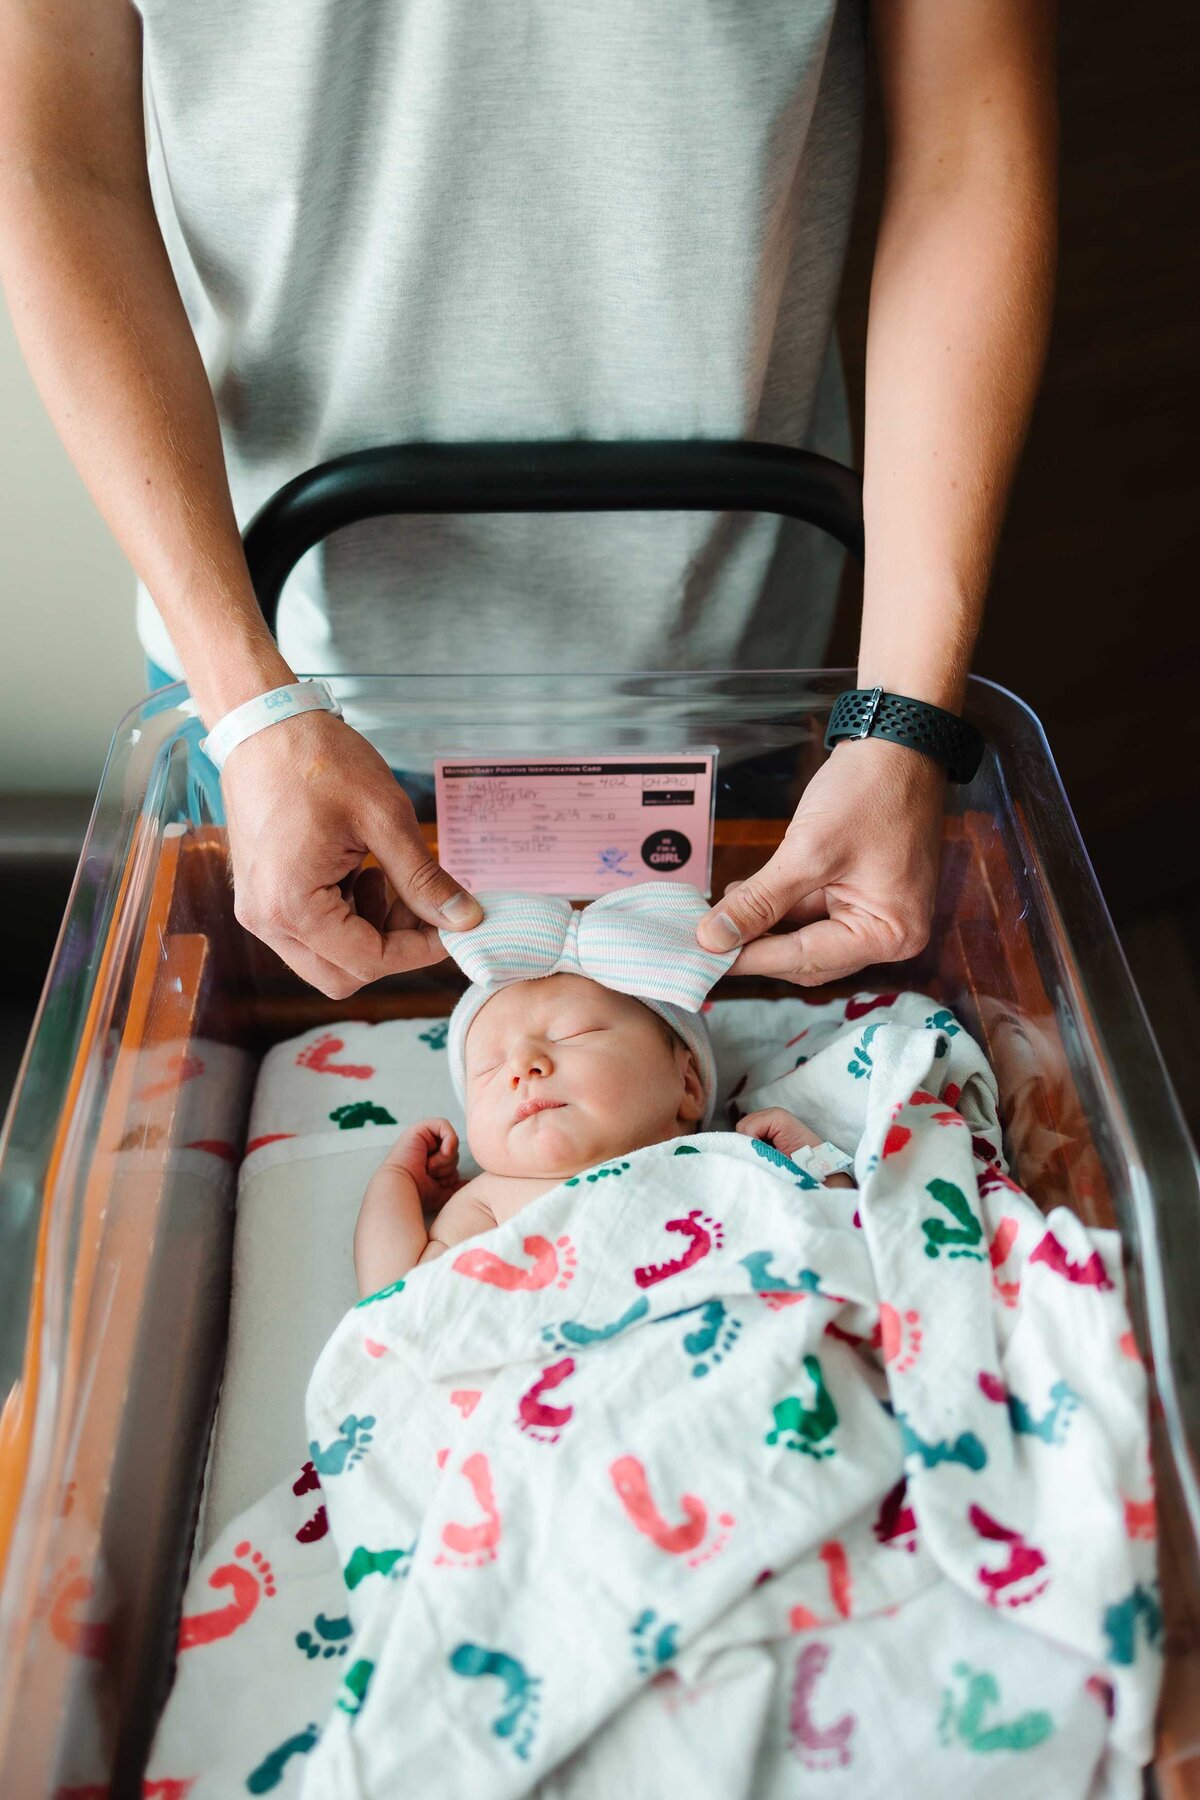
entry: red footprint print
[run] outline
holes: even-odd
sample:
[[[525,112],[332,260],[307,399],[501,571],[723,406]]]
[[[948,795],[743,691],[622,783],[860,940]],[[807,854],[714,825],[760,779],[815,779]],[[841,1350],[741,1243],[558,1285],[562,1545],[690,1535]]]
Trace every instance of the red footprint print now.
[[[204,1072],[205,1064],[199,1057],[184,1052],[167,1058],[165,1065],[167,1072],[163,1078],[149,1084],[139,1092],[137,1098],[144,1101],[160,1097],[175,1091],[186,1083]]]
[[[79,1556],[71,1556],[54,1581],[49,1607],[48,1625],[54,1639],[71,1653],[97,1660],[105,1660],[111,1644],[111,1630],[107,1621],[89,1621],[76,1616],[79,1609],[93,1599],[95,1585],[90,1578],[79,1572],[81,1567]]]
[[[302,1050],[296,1057],[296,1065],[320,1072],[356,1080],[369,1080],[377,1073],[372,1066],[347,1063],[340,1064],[331,1060],[346,1048],[344,1040],[331,1033],[326,1033]]]
[[[1072,1262],[1065,1248],[1051,1230],[1045,1236],[1030,1254],[1029,1261],[1043,1263],[1054,1273],[1074,1285],[1093,1287],[1100,1291],[1110,1291],[1113,1287],[1099,1252],[1094,1250],[1082,1263]]]
[[[286,1132],[281,1133],[270,1133],[261,1135],[249,1140],[246,1146],[246,1156],[253,1152],[273,1142],[282,1141],[292,1138],[297,1134]]]
[[[855,1021],[866,1016],[875,1010],[892,1007],[898,998],[897,992],[870,997],[865,1000],[851,999],[847,1001],[844,1016],[845,1021]]]
[[[484,1515],[483,1521],[469,1527],[451,1520],[442,1529],[441,1540],[446,1549],[454,1554],[448,1556],[439,1551],[434,1560],[436,1564],[450,1567],[479,1566],[495,1559],[502,1532],[502,1522],[495,1498],[490,1466],[484,1453],[474,1453],[464,1461],[461,1472],[471,1488],[476,1503]]]
[[[882,1150],[882,1157],[886,1158],[898,1153],[911,1141],[912,1133],[910,1129],[894,1123],[889,1129],[886,1135]]]
[[[312,1461],[306,1461],[303,1465],[299,1476],[293,1484],[291,1491],[300,1498],[306,1493],[320,1489],[321,1484]]]
[[[1003,1216],[998,1224],[996,1233],[989,1246],[989,1259],[992,1271],[994,1291],[1003,1304],[1010,1307],[1014,1306],[1019,1298],[1020,1281],[1004,1282],[999,1279],[999,1272],[1009,1257],[1016,1242],[1019,1232],[1018,1221],[1008,1216]]]
[[[690,1240],[687,1248],[678,1258],[666,1263],[648,1265],[634,1269],[634,1280],[643,1289],[661,1282],[692,1267],[715,1247],[720,1248],[723,1241],[723,1226],[694,1208],[685,1218],[666,1221],[664,1229],[682,1235]]]
[[[1126,1534],[1131,1540],[1153,1541],[1157,1535],[1157,1513],[1155,1497],[1152,1495],[1148,1500],[1139,1502],[1127,1498],[1124,1503],[1124,1523]]]
[[[525,1255],[533,1259],[532,1269],[524,1269],[507,1262],[490,1250],[479,1248],[464,1252],[455,1259],[452,1268],[470,1278],[507,1291],[538,1291],[555,1282],[559,1288],[567,1288],[575,1273],[575,1250],[567,1236],[559,1237],[553,1245],[544,1237],[532,1234],[523,1240],[522,1247]]]
[[[918,1530],[915,1512],[907,1500],[907,1482],[904,1476],[884,1497],[873,1525],[873,1531],[877,1541],[883,1546],[899,1549],[910,1554],[916,1551]]]
[[[247,1568],[241,1561],[219,1565],[208,1578],[208,1585],[215,1590],[230,1589],[233,1597],[225,1606],[181,1619],[178,1646],[180,1652],[230,1636],[252,1616],[262,1596],[271,1597],[276,1593],[271,1565],[246,1539],[235,1546],[234,1555],[240,1559],[249,1558],[252,1566]]]
[[[672,1555],[683,1555],[698,1550],[706,1535],[708,1527],[708,1509],[703,1501],[689,1494],[682,1495],[680,1503],[685,1522],[672,1526],[666,1521],[651,1496],[644,1466],[634,1456],[623,1456],[612,1463],[609,1472],[618,1496],[631,1523],[662,1550]],[[721,1517],[733,1525],[727,1514]]]
[[[198,1776],[190,1778],[172,1778],[144,1779],[142,1789],[142,1800],[187,1800]],[[109,1789],[105,1786],[104,1797],[108,1797]]]
[[[558,1387],[574,1373],[576,1365],[573,1357],[568,1356],[544,1369],[540,1377],[518,1402],[518,1426],[539,1441],[550,1443],[556,1442],[573,1416],[574,1406],[556,1407],[544,1404],[541,1395]]]
[[[310,1519],[298,1529],[294,1535],[297,1541],[306,1544],[320,1541],[327,1535],[329,1527],[326,1507],[323,1503]]]
[[[986,1591],[987,1604],[994,1607],[1001,1605],[1015,1607],[1033,1601],[1049,1584],[1049,1575],[1036,1579],[1046,1565],[1046,1558],[1040,1550],[1028,1544],[1021,1533],[998,1522],[974,1502],[968,1510],[968,1519],[976,1533],[986,1541],[1008,1547],[1008,1555],[1002,1566],[994,1570],[982,1565],[976,1573]]]
[[[849,1563],[844,1546],[839,1540],[829,1540],[820,1547],[819,1555],[826,1568],[831,1598],[836,1611],[842,1619],[851,1618],[851,1577]]]

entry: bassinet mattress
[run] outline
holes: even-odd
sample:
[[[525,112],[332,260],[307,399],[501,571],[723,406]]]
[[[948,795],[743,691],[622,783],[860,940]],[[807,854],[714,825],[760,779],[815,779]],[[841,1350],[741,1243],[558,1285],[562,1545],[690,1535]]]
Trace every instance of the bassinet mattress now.
[[[196,1554],[204,1553],[228,1521],[305,1460],[303,1394],[319,1352],[339,1321],[358,1299],[352,1256],[353,1232],[365,1186],[403,1125],[427,1116],[447,1116],[460,1133],[460,1167],[465,1177],[479,1173],[465,1142],[465,1122],[449,1076],[446,1019],[395,1019],[372,1025],[354,1022],[314,1030],[271,1048],[261,1066],[251,1108],[246,1154],[239,1174],[228,1348],[205,1483]],[[781,1047],[813,1021],[814,1008],[802,999],[712,1001],[705,1010],[718,1066],[716,1129],[727,1123],[729,1102],[758,1058]]]

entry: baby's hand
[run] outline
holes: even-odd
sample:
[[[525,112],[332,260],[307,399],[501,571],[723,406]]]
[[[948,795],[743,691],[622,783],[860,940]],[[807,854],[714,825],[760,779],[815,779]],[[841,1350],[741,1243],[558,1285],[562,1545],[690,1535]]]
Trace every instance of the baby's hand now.
[[[790,1155],[797,1149],[814,1148],[822,1141],[818,1135],[792,1114],[779,1106],[751,1112],[738,1121],[735,1127],[737,1131],[769,1143],[786,1155]]]
[[[416,1185],[423,1210],[427,1212],[438,1209],[464,1184],[457,1170],[459,1142],[456,1131],[447,1119],[438,1117],[425,1120],[405,1129],[395,1141],[380,1171],[399,1170],[409,1175]]]

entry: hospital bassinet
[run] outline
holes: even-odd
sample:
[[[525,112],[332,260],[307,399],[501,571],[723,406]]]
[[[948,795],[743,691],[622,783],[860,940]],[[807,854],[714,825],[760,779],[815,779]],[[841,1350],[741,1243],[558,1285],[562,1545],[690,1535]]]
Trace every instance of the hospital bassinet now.
[[[463,978],[449,961],[333,1003],[305,987],[234,922],[218,794],[198,745],[203,730],[178,687],[135,709],[119,726],[6,1130],[0,1181],[0,1795],[134,1795],[166,1691],[225,1349],[236,1167],[256,1064],[273,1043],[324,1021],[448,1014]],[[1155,1778],[1164,1796],[1200,1792],[1200,1307],[1200,1184],[1193,1152],[1036,719],[1009,693],[973,680],[968,707],[990,747],[974,783],[951,791],[936,918],[928,949],[907,964],[863,972],[846,989],[913,987],[951,1006],[985,1046],[997,1072],[1014,1172],[1043,1207],[1066,1202],[1089,1224],[1117,1225],[1125,1243],[1137,1337],[1154,1373],[1154,1433],[1169,1659]],[[751,806],[717,791],[712,894],[761,865],[781,838],[800,787],[819,762],[825,720],[847,672],[781,672],[368,676],[346,682],[355,720],[397,770],[428,770],[438,750],[672,749],[714,743],[724,767],[764,752],[786,752],[795,781],[761,789]],[[811,520],[856,549],[862,539],[854,477],[814,459],[761,446],[574,446],[391,449],[343,459],[285,488],[247,535],[248,556],[269,619],[296,558],[334,528],[377,513],[678,507],[775,510]],[[181,1079],[198,1042],[223,1048],[227,1078],[208,1087],[201,1117]],[[795,994],[781,982],[725,977],[718,998]],[[79,1745],[110,1780],[82,1787],[71,1771]],[[436,851],[433,807],[417,802],[423,833]]]

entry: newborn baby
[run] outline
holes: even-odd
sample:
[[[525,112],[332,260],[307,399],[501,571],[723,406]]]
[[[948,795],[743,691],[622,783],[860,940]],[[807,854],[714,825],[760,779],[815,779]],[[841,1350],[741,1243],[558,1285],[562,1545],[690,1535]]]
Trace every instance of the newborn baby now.
[[[527,1204],[573,1175],[641,1147],[708,1128],[714,1098],[715,1068],[698,1001],[694,1011],[618,990],[571,968],[579,930],[567,920],[567,945],[549,975],[494,981],[515,966],[510,948],[496,958],[502,922],[519,934],[523,912],[497,904],[502,896],[481,896],[489,917],[449,947],[472,973],[461,939],[492,931],[472,952],[496,959],[481,970],[492,979],[469,990],[455,1009],[448,1050],[466,1115],[467,1141],[483,1173],[464,1183],[458,1175],[458,1135],[447,1118],[427,1119],[403,1131],[366,1190],[353,1243],[360,1294],[374,1293],[453,1245],[503,1223]],[[637,903],[704,916],[704,897],[678,884],[648,883],[609,897],[607,911],[637,918]],[[735,1129],[770,1142],[785,1154],[819,1144],[818,1134],[780,1108],[742,1117]],[[702,996],[737,952],[719,958],[693,944],[685,952],[709,965],[696,991]],[[629,945],[628,967],[637,965],[636,946]],[[603,920],[610,944],[615,920]],[[523,896],[524,913],[539,899]],[[437,1213],[427,1231],[424,1215]]]

